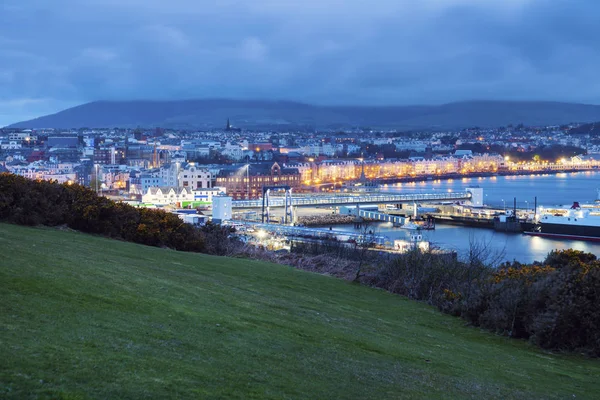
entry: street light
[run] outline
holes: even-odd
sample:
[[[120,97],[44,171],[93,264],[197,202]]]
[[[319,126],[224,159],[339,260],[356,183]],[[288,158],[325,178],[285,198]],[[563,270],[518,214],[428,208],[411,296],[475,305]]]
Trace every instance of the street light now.
[[[505,212],[506,210],[506,204],[504,199],[502,199],[503,204],[503,208]]]
[[[250,187],[249,174],[249,170],[250,164],[247,164],[246,168],[247,176],[247,185],[248,199],[250,199]]]
[[[246,169],[246,181],[247,179],[246,186],[247,193],[246,197],[246,200],[250,200],[250,187],[249,174],[249,170],[250,164],[248,163],[243,167],[241,167]]]
[[[526,213],[528,210],[528,201],[525,201],[526,205]]]

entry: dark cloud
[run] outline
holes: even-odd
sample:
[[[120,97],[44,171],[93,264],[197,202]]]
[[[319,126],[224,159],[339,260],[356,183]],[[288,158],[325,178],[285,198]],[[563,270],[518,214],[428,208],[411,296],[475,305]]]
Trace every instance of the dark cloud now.
[[[226,0],[222,1],[164,0],[3,0],[0,9],[0,125],[83,102],[100,99],[118,99],[204,97],[273,97],[322,103],[371,104],[439,103],[467,99],[541,99],[600,103],[600,84],[596,71],[600,62],[600,35],[597,26],[600,4],[594,0],[380,0],[372,3],[359,0]]]

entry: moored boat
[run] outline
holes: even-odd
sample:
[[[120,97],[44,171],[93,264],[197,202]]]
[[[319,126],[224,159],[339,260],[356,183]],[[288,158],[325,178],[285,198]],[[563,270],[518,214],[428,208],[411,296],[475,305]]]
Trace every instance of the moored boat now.
[[[399,228],[410,230],[420,230],[422,229],[421,225],[411,222],[408,222],[404,224]]]
[[[586,208],[582,208],[577,201],[568,209],[559,209],[555,208],[547,209],[540,209],[538,220],[533,230],[525,233],[529,235],[561,239],[574,240],[600,241],[600,212]]]

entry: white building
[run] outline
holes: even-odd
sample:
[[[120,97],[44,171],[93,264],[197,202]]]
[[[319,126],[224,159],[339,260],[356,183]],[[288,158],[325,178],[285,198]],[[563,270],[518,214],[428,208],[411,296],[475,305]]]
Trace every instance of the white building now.
[[[207,216],[203,215],[195,214],[185,214],[179,213],[177,214],[180,219],[186,223],[197,226],[205,224],[207,220]]]
[[[77,164],[66,163],[60,164],[44,162],[45,161],[37,161],[25,166],[13,166],[7,165],[6,168],[12,173],[31,179],[41,180],[56,181],[59,183],[71,183],[76,181],[76,174],[73,167]]]
[[[159,205],[180,204],[184,202],[190,202],[194,201],[194,193],[190,188],[182,187],[170,187],[166,186],[164,187],[150,187],[145,194],[142,195],[142,202],[152,204]]]
[[[14,132],[9,134],[8,139],[11,141],[19,141],[17,142],[26,141],[34,141],[38,140],[36,135],[32,135],[32,133],[29,129],[28,131],[18,132]]]
[[[310,156],[318,156],[322,155],[329,156],[333,156],[336,151],[335,147],[328,143],[320,143],[316,144],[312,144],[299,148],[302,154]]]
[[[20,149],[22,146],[20,141],[11,140],[7,142],[2,142],[0,145],[0,149],[5,150],[13,150]]]
[[[483,188],[477,187],[468,187],[467,189],[466,187],[466,192],[471,193],[471,197],[470,201],[473,207],[483,207],[484,205],[484,199]]]
[[[212,203],[212,213],[213,221],[217,223],[221,223],[228,220],[232,219],[232,198],[228,196],[214,196]]]
[[[183,187],[188,187],[194,190],[208,188],[212,188],[212,175],[209,169],[207,168],[196,166],[194,163],[190,163],[182,166],[179,171],[178,182],[178,186]]]
[[[228,142],[227,142],[221,152],[223,155],[233,160],[238,161],[243,159],[244,157],[244,149],[239,145],[232,144]]]
[[[193,202],[205,202],[212,203],[213,197],[225,194],[225,188],[215,187],[213,188],[198,189],[193,191],[194,198]]]
[[[178,178],[178,174],[180,169],[180,163],[171,163],[163,166],[157,171],[152,174],[158,177],[162,180],[162,185],[167,186],[179,186]]]

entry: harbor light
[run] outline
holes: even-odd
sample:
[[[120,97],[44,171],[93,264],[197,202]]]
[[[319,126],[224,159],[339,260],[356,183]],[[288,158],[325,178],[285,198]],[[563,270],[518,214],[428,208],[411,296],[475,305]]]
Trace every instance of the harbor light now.
[[[265,230],[261,229],[257,232],[257,237],[260,239],[265,239],[267,236],[267,232]]]

